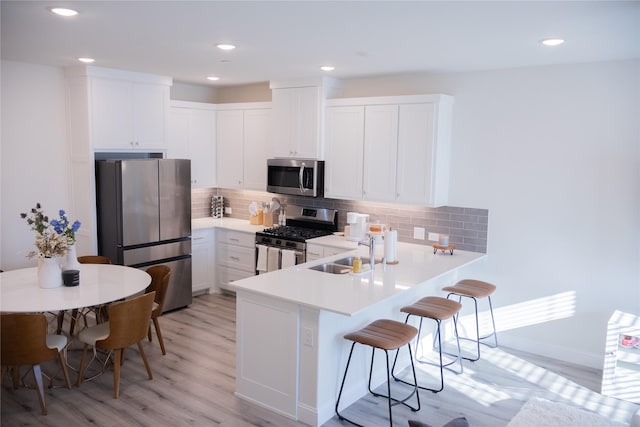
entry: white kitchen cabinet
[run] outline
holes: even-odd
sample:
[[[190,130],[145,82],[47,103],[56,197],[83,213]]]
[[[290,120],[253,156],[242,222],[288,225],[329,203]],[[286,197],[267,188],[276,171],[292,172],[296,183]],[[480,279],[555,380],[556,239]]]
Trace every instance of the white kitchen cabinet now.
[[[255,233],[249,233],[226,229],[217,229],[216,238],[216,263],[217,287],[223,290],[227,290],[230,282],[255,275],[256,264],[255,237]]]
[[[321,136],[320,132],[321,110],[320,106],[322,91],[320,87],[297,87],[293,88],[280,88],[272,90],[272,100],[274,112],[274,134],[273,157],[279,157],[308,158],[321,159]]]
[[[266,162],[271,141],[271,109],[269,103],[220,105],[217,112],[216,133],[217,157],[217,186],[225,188],[237,188],[264,191],[266,187]]]
[[[365,200],[380,201],[394,200],[396,195],[396,177],[398,133],[398,105],[377,105],[365,107],[364,134],[363,183],[363,191],[362,195]]]
[[[207,294],[214,290],[215,292],[215,282],[216,278],[215,271],[215,250],[214,228],[207,228],[205,229],[194,229],[192,232],[192,291],[193,295]]]
[[[164,84],[155,84],[132,82],[124,80],[96,77],[91,80],[90,100],[91,116],[91,126],[93,137],[93,145],[95,149],[114,150],[134,150],[165,149],[167,144],[167,125],[169,102],[169,86]]]
[[[325,100],[338,95],[341,87],[340,82],[331,78],[326,77],[318,79],[307,79],[303,80],[271,82],[273,111],[273,144],[270,151],[270,157],[324,159],[324,153],[323,141]]]
[[[191,182],[193,188],[207,188],[216,186],[215,135],[216,120],[215,105],[209,104],[177,101],[173,101],[170,108],[168,132],[169,139],[167,154],[167,158],[186,158],[191,159]]]
[[[325,147],[326,151],[325,172],[325,197],[339,199],[358,200],[362,198],[363,184],[364,117],[364,106],[338,106],[327,108],[326,119],[327,125]]]
[[[446,205],[448,198],[451,117],[453,98],[446,95],[418,95],[413,96],[340,99],[328,101],[327,115],[325,196],[332,198],[394,202],[432,206]],[[360,152],[362,157],[361,165],[357,163]],[[345,156],[353,160],[347,162]]]

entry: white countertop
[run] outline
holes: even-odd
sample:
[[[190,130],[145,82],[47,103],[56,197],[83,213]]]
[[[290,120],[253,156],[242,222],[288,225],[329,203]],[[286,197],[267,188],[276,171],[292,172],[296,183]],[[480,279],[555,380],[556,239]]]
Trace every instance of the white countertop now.
[[[358,249],[348,252],[284,269],[236,281],[230,284],[231,288],[237,291],[247,291],[318,309],[351,316],[371,306],[461,267],[485,258],[486,254],[455,250],[453,255],[438,253],[434,254],[431,246],[420,245],[398,242],[398,256],[399,264],[393,265],[376,264],[375,270],[357,275],[351,274],[332,274],[308,269],[311,267],[332,260],[340,259],[350,255],[358,254],[365,260],[368,256],[368,248],[362,246]]]
[[[340,235],[330,235],[307,240],[307,244],[317,244],[327,246],[342,248],[346,250],[353,250],[358,248],[358,242],[345,239],[345,237]]]
[[[244,220],[235,218],[218,218],[206,217],[204,218],[200,218],[192,219],[192,229],[214,228],[224,228],[242,232],[253,233],[264,230],[266,227],[263,225],[251,225],[248,220]]]

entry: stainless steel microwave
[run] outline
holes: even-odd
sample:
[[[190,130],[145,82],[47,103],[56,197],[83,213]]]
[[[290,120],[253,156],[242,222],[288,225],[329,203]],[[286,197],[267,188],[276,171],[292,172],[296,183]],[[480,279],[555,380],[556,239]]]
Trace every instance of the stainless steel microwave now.
[[[324,161],[309,159],[267,159],[267,191],[274,193],[303,196],[316,197],[322,197],[324,192]]]

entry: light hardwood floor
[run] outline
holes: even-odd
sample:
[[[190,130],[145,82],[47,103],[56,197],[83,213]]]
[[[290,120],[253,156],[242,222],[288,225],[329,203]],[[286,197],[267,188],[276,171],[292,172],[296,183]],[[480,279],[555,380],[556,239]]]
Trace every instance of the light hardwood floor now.
[[[234,397],[235,365],[235,300],[234,296],[213,294],[197,297],[189,308],[166,314],[160,319],[168,355],[162,357],[157,340],[144,345],[155,378],[149,381],[135,346],[128,350],[122,371],[120,396],[117,400],[112,397],[112,371],[72,389],[56,388],[46,390],[47,416],[40,415],[35,390],[24,388],[12,390],[8,377],[2,380],[0,423],[4,426],[147,426],[275,426],[282,427],[303,425]],[[422,410],[415,413],[402,406],[394,406],[394,425],[407,426],[407,419],[418,419],[438,427],[454,417],[466,416],[472,426],[505,426],[530,397],[540,397],[597,412],[613,420],[627,423],[638,405],[599,395],[601,371],[571,365],[503,348],[489,349],[483,347],[482,359],[474,363],[466,362],[464,374],[445,373],[445,390],[440,393],[421,392]],[[343,411],[344,415],[355,418],[367,426],[388,426],[386,401],[382,398],[366,397]],[[55,384],[62,385],[61,374],[55,363],[47,363],[44,370],[55,375]],[[422,381],[436,381],[434,368],[419,374]],[[80,352],[72,349],[68,355],[70,366],[77,366]],[[349,425],[334,418],[324,425],[330,427]],[[24,381],[33,384],[30,373]],[[77,373],[71,372],[73,383]]]

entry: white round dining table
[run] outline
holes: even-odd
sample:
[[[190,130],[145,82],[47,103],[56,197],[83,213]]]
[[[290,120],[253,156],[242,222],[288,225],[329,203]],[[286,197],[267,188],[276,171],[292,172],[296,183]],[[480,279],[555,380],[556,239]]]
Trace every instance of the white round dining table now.
[[[151,281],[151,276],[144,271],[129,267],[117,265],[91,264],[82,264],[80,268],[79,285],[71,287],[63,286],[50,289],[43,289],[38,286],[37,275],[37,268],[28,268],[6,271],[0,274],[0,312],[43,312],[65,310],[95,306],[108,303],[131,296],[145,290]]]

